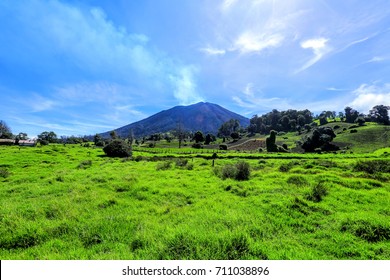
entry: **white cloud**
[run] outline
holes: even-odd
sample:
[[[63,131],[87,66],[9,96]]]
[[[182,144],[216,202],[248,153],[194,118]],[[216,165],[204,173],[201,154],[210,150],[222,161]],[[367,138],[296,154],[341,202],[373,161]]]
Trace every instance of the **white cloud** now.
[[[307,62],[299,69],[294,73],[297,73],[302,72],[316,63],[320,60],[321,60],[324,55],[331,51],[331,48],[327,45],[328,39],[324,38],[317,38],[315,39],[311,39],[301,42],[301,47],[304,49],[311,49],[314,55],[314,57],[312,58]]]
[[[34,0],[21,4],[16,4],[8,9],[17,15],[18,25],[22,31],[35,33],[30,43],[31,47],[27,50],[32,52],[29,57],[44,71],[51,71],[45,66],[58,63],[57,57],[66,62],[65,69],[77,72],[82,77],[87,76],[95,85],[85,85],[79,82],[75,86],[59,89],[60,94],[69,96],[76,94],[87,101],[97,100],[102,101],[99,95],[104,96],[114,94],[117,98],[124,91],[117,91],[109,85],[95,81],[106,80],[139,89],[147,99],[159,92],[164,93],[165,97],[159,96],[163,99],[171,98],[170,94],[171,78],[190,66],[175,59],[157,48],[145,34],[131,33],[123,27],[117,25],[109,19],[103,10],[99,8],[91,8],[87,6],[67,3],[63,1],[53,0],[49,1],[39,0]],[[192,83],[196,82],[193,71],[192,76]],[[44,52],[44,58],[38,57]],[[130,94],[137,94],[134,89]],[[46,48],[40,51],[39,47]]]
[[[196,67],[184,67],[175,75],[171,75],[170,78],[173,87],[174,93],[174,97],[179,101],[181,105],[187,105],[198,102],[203,101],[202,97],[197,93],[196,85],[195,81],[194,76],[197,71]]]
[[[209,55],[224,55],[226,52],[227,51],[223,49],[219,49],[210,47],[205,47],[207,48],[201,48],[199,49],[200,51]]]
[[[353,100],[348,104],[353,108],[359,111],[366,113],[376,105],[385,105],[390,106],[390,83],[386,83],[385,85],[379,86],[375,84],[371,85],[363,84],[360,87],[353,91],[354,96],[355,96]]]
[[[254,32],[246,31],[239,36],[236,40],[234,44],[234,50],[237,50],[242,53],[259,52],[265,49],[280,46],[280,45],[284,38],[281,34],[270,34],[272,35],[264,34],[255,34]]]
[[[365,62],[368,63],[373,63],[380,62],[388,60],[388,58],[387,57],[379,56],[374,56],[373,58]]]

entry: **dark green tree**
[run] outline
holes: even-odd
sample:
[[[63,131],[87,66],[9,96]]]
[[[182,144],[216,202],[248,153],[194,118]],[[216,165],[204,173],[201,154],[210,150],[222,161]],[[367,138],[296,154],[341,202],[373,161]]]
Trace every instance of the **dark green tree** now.
[[[204,140],[204,136],[202,132],[200,131],[198,131],[194,134],[193,139],[196,143],[204,142],[205,138]]]
[[[103,148],[103,150],[107,156],[112,157],[130,157],[132,154],[132,146],[128,143],[125,141],[121,139],[113,139],[113,140]]]
[[[311,136],[307,137],[303,144],[301,145],[305,152],[312,152],[319,148],[325,151],[338,150],[338,147],[331,144],[330,143],[336,136],[336,135],[331,127],[321,127],[314,129],[314,130]]]
[[[12,139],[13,137],[10,127],[7,125],[5,121],[1,120],[0,121],[0,139]]]
[[[357,118],[358,118],[359,114],[359,112],[348,106],[344,109],[345,111],[345,121],[348,123],[354,123]]]
[[[273,130],[270,132],[270,136],[266,138],[266,144],[267,152],[278,152],[278,148],[276,144],[276,136],[277,132]]]
[[[94,137],[94,142],[95,146],[100,146],[100,147],[104,146],[105,143],[104,142],[103,138],[98,134],[97,133]]]
[[[369,112],[369,114],[372,120],[378,123],[380,123],[386,125],[390,125],[390,122],[388,112],[390,110],[390,106],[380,105],[375,105]]]
[[[42,145],[42,142],[53,143],[57,143],[58,141],[57,135],[52,131],[49,132],[45,131],[38,135],[38,139],[41,143]]]
[[[219,136],[222,137],[228,137],[234,132],[238,132],[240,128],[240,125],[238,120],[234,119],[230,119],[230,120],[222,124],[218,131]]]

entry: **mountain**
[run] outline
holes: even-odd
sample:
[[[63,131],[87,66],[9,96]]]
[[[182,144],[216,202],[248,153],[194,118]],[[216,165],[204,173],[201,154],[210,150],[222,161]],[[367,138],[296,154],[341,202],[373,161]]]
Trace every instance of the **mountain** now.
[[[180,123],[185,131],[191,131],[195,132],[199,130],[205,133],[211,133],[215,134],[218,132],[218,128],[225,122],[231,119],[237,119],[240,123],[240,125],[245,127],[249,125],[249,119],[228,110],[216,104],[204,102],[199,103],[187,106],[177,106],[167,110],[162,111],[147,118],[137,122],[115,129],[116,132],[119,136],[124,137],[128,136],[130,131],[132,130],[135,137],[141,137],[157,133],[164,133],[176,129]],[[109,137],[109,131],[101,134],[104,137]]]

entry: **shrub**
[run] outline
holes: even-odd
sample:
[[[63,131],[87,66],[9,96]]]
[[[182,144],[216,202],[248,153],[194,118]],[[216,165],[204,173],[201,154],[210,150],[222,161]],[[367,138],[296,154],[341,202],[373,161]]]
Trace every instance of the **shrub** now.
[[[184,158],[177,158],[179,159],[175,159],[175,163],[176,167],[183,167],[187,166],[188,162],[188,159]]]
[[[384,173],[390,173],[390,161],[388,160],[370,160],[368,161],[358,161],[355,165],[353,169],[354,171],[363,172],[370,174],[379,173],[377,172]]]
[[[226,164],[228,165],[223,166],[220,176],[223,180],[229,178],[235,178],[236,173],[236,169],[234,165],[230,164]]]
[[[279,170],[281,172],[287,172],[292,168],[294,164],[291,162],[287,163],[284,163],[280,165]]]
[[[192,145],[192,149],[193,148],[199,149],[203,147],[201,143],[195,143]]]
[[[276,144],[276,131],[272,130],[270,133],[270,136],[266,138],[266,142],[267,152],[278,152],[278,148]]]
[[[220,150],[227,150],[228,148],[226,144],[220,144],[219,147]]]
[[[157,171],[162,170],[167,170],[171,168],[172,161],[163,161],[165,162],[161,162],[157,164],[156,169]]]
[[[114,139],[107,145],[103,148],[103,150],[107,156],[112,157],[130,157],[132,154],[132,149],[131,145],[124,141],[120,139]]]
[[[325,196],[328,194],[328,191],[325,185],[321,182],[320,182],[314,186],[311,191],[307,198],[312,201],[315,202],[320,202],[323,198]]]
[[[334,128],[335,129],[339,129],[341,127],[339,125],[335,125]]]
[[[41,139],[40,138],[39,142],[41,146],[45,146],[50,144],[49,143],[47,140]]]
[[[349,133],[355,133],[359,132],[355,129],[353,129],[349,131],[351,132]]]
[[[287,179],[287,183],[290,184],[292,184],[298,186],[302,186],[308,184],[308,182],[306,178],[304,176],[300,175],[292,175]]]
[[[218,174],[223,180],[229,178],[241,181],[245,180],[249,180],[250,174],[250,167],[248,163],[244,161],[240,161],[235,164],[228,164],[224,166],[223,167],[220,172],[220,174]]]
[[[85,169],[91,166],[92,166],[92,161],[90,160],[87,160],[83,161],[79,164],[77,168],[80,169]]]
[[[250,167],[248,163],[244,161],[241,161],[236,164],[236,166],[237,172],[235,176],[235,179],[238,180],[249,180],[250,172]]]
[[[315,149],[319,148],[323,151],[331,151],[340,149],[336,146],[329,143],[336,137],[336,135],[331,127],[322,127],[314,130],[311,136],[306,138],[305,141],[301,146],[305,151],[306,152],[311,152],[315,151]]]
[[[390,240],[390,228],[380,224],[374,224],[373,222],[362,220],[358,220],[356,221],[348,221],[343,223],[341,227],[342,232],[348,231],[352,233],[356,236],[369,242],[378,242],[383,241]]]
[[[7,178],[10,174],[8,170],[4,168],[0,168],[0,177],[3,178]]]

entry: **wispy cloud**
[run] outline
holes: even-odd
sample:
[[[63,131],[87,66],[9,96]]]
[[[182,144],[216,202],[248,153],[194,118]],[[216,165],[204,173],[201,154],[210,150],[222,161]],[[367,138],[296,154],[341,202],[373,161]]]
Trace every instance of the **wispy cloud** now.
[[[324,55],[328,53],[332,49],[326,44],[329,40],[325,38],[314,38],[316,39],[311,39],[304,41],[300,44],[303,49],[311,49],[314,55],[314,57],[313,57],[300,68],[294,73],[297,73],[301,72],[312,66],[320,60],[321,60]]]
[[[279,47],[284,38],[281,34],[270,34],[272,35],[264,34],[256,34],[250,31],[246,31],[239,36],[235,41],[233,50],[237,50],[241,53],[260,52],[268,48]]]
[[[209,47],[205,47],[207,48],[200,48],[199,50],[204,53],[210,55],[224,55],[226,52],[226,50],[222,49],[215,48]]]

